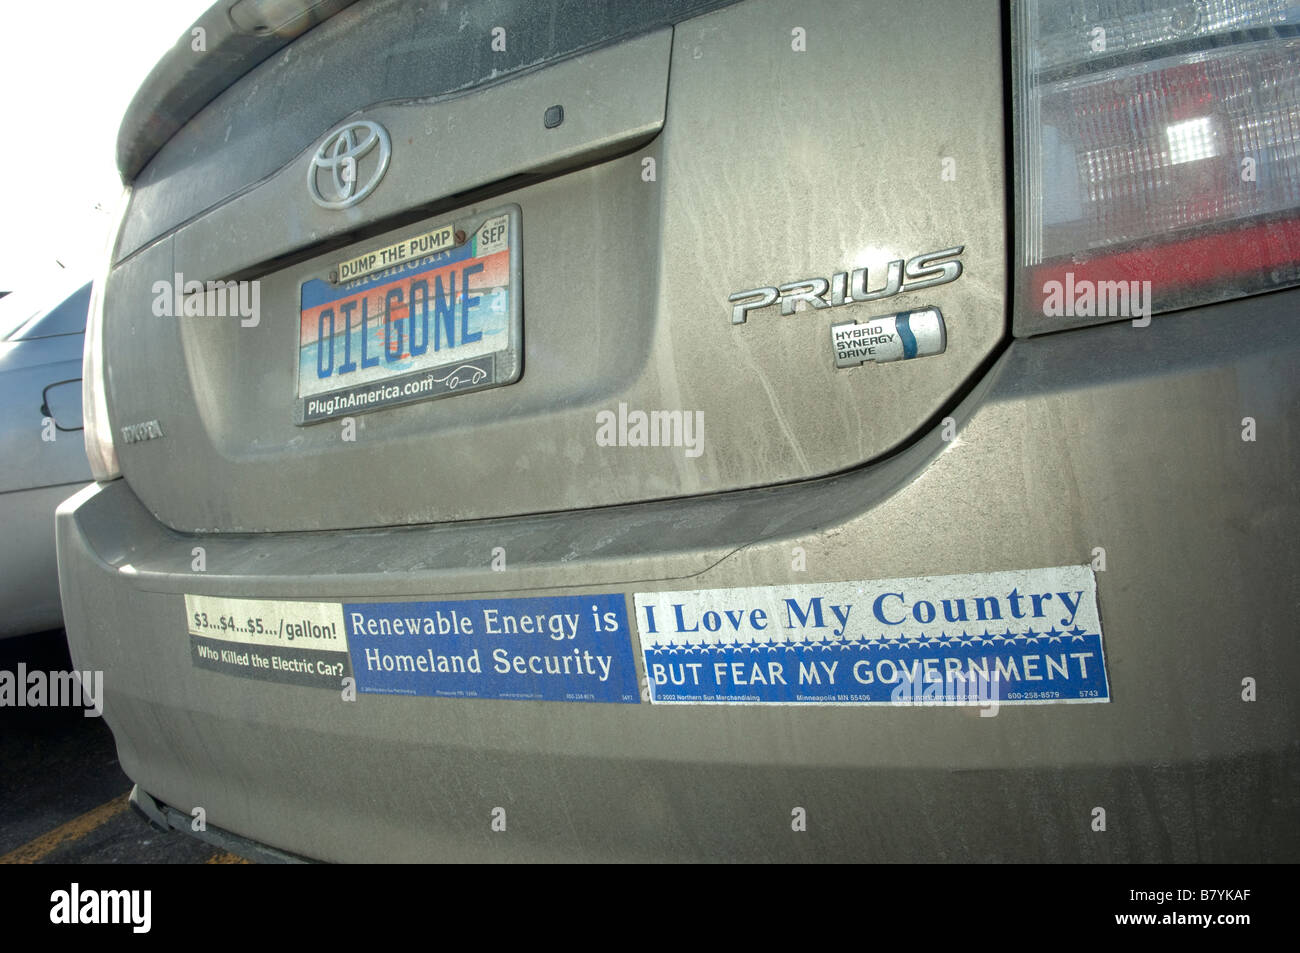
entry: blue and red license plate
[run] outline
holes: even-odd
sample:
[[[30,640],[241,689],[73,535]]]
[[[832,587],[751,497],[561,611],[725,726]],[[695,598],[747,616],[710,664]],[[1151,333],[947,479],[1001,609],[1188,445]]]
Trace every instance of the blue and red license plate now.
[[[361,246],[329,276],[339,280],[307,279],[301,286],[296,424],[306,424],[509,384],[518,379],[522,369],[522,294],[518,206],[508,207],[412,233],[395,243],[373,248]]]

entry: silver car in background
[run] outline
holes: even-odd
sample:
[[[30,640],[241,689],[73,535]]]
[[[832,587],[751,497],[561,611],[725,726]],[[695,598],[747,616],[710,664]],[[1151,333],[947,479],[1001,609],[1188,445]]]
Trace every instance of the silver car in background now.
[[[69,640],[77,668],[104,672],[105,712],[140,809],[158,825],[224,839],[235,851],[336,860],[1011,860],[1160,861],[1300,859],[1300,493],[1300,13],[1285,0],[932,0],[738,0],[220,3],[156,67],[122,122],[118,159],[130,196],[87,328],[85,441],[97,482],[59,508],[57,541]]]
[[[81,371],[83,339],[92,285],[88,283],[74,289],[45,287],[17,291],[0,299],[0,528],[0,638],[59,628],[62,622],[54,536],[54,513],[57,505],[91,480],[81,432]]]

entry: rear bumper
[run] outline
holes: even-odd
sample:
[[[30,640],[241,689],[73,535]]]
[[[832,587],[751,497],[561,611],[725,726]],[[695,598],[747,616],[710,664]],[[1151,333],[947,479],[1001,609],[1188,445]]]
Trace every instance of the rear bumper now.
[[[220,850],[226,851],[242,859],[258,863],[293,864],[307,862],[304,859],[206,824],[206,819],[200,826],[196,814],[184,812],[158,801],[136,784],[129,796],[130,807],[150,826],[162,833],[180,832],[194,837]]]
[[[88,489],[59,508],[57,532],[67,631],[77,667],[104,670],[105,709],[126,773],[152,795],[180,810],[203,806],[209,824],[292,853],[329,860],[771,859],[1241,861],[1300,859],[1300,641],[1294,637],[1300,605],[1300,328],[1294,318],[1300,295],[1291,291],[1200,309],[1134,329],[1128,322],[1015,341],[954,412],[958,439],[944,442],[939,427],[884,463],[811,483],[646,505],[386,531],[231,536],[186,536],[159,524],[121,480]],[[345,703],[335,691],[242,679],[193,667],[183,594],[330,602],[625,592],[633,593],[964,573],[1088,563],[1099,546],[1107,556],[1097,581],[1112,699],[1108,704],[1007,707],[984,719],[970,709],[619,705],[364,695]],[[791,831],[793,808],[806,809],[807,831]],[[192,571],[193,547],[205,547],[206,572]],[[496,547],[507,551],[506,572],[489,567]],[[1257,439],[1242,440],[1242,418],[1255,418]],[[792,572],[792,549],[803,548],[807,571]],[[506,831],[493,831],[494,808],[505,808]],[[1257,700],[1242,700],[1245,678],[1256,680]],[[1106,810],[1106,831],[1094,831],[1095,807]]]

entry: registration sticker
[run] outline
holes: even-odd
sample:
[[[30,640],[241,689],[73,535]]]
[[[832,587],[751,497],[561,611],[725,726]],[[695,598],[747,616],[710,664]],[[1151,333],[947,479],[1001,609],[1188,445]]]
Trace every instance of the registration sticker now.
[[[522,275],[519,207],[512,205],[460,220],[419,229],[394,244],[361,250],[337,264],[333,275],[309,276],[301,283],[294,420],[302,425],[404,404],[452,396],[513,383],[522,372]]]
[[[979,705],[1107,702],[1110,698],[1093,570],[1088,565],[945,576],[694,591],[635,593],[635,613],[653,704]]]

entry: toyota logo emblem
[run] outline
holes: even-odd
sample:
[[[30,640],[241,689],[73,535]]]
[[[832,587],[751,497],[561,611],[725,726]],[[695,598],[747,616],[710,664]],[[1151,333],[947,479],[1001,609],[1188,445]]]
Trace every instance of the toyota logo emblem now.
[[[308,186],[312,199],[319,205],[328,209],[343,209],[359,203],[375,189],[387,170],[391,156],[390,138],[383,127],[372,121],[353,121],[337,128],[329,133],[313,155],[308,170]],[[377,163],[363,185],[359,184],[361,170],[360,163],[377,145],[379,150]]]

